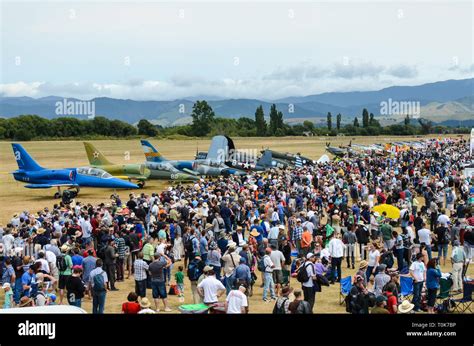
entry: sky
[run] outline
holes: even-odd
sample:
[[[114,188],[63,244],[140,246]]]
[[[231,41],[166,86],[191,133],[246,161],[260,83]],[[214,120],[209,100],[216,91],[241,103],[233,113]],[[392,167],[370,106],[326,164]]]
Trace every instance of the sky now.
[[[218,98],[253,98],[270,100],[291,96],[301,96],[333,91],[354,91],[375,90],[394,85],[415,85],[442,80],[472,78],[474,73],[473,6],[472,1],[291,1],[225,1],[221,2],[147,1],[23,1],[1,0],[0,73],[0,95],[40,97],[52,95],[85,99],[101,96],[142,100],[168,100],[186,97],[212,96]]]

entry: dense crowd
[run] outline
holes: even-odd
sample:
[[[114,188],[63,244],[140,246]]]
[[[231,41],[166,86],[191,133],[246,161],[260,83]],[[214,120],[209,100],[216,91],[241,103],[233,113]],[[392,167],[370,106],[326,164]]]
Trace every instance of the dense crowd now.
[[[387,156],[355,155],[300,168],[275,169],[262,173],[253,172],[243,177],[233,176],[171,187],[160,193],[130,195],[127,201],[113,194],[109,203],[94,205],[74,201],[67,205],[60,203],[33,213],[25,211],[14,215],[8,224],[0,229],[0,250],[2,287],[5,292],[4,308],[64,304],[80,307],[85,296],[92,298],[94,313],[104,313],[107,292],[117,290],[115,283],[133,278],[136,290],[129,293],[121,309],[125,313],[155,313],[161,309],[169,312],[168,293],[177,294],[182,303],[206,304],[213,312],[246,313],[250,310],[248,298],[254,295],[257,288],[262,290],[262,300],[273,303],[273,313],[312,313],[318,293],[324,300],[324,287],[342,282],[344,266],[358,271],[350,279],[350,290],[344,299],[349,313],[404,313],[423,310],[434,313],[441,279],[449,275],[454,293],[462,292],[473,250],[474,190],[472,178],[463,176],[463,166],[470,162],[468,144],[464,139],[425,140],[425,149],[400,150]],[[401,298],[400,283],[402,275],[413,279],[413,296],[411,301]],[[381,205],[391,205],[400,209],[396,219],[373,209]],[[192,297],[184,297],[185,285],[190,285]],[[452,267],[449,273],[442,273],[440,265]]]

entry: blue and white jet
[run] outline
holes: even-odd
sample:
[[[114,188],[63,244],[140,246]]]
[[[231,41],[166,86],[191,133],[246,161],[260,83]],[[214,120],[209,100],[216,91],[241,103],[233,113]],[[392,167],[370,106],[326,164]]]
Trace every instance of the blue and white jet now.
[[[69,189],[75,189],[78,194],[80,187],[106,188],[119,189],[138,189],[137,185],[114,177],[102,169],[87,166],[75,168],[55,169],[47,169],[40,166],[19,143],[12,143],[12,147],[15,159],[18,165],[19,169],[11,173],[16,181],[27,183],[24,187],[34,189],[43,189],[57,187],[58,191],[55,195],[55,199],[61,196],[61,187]]]

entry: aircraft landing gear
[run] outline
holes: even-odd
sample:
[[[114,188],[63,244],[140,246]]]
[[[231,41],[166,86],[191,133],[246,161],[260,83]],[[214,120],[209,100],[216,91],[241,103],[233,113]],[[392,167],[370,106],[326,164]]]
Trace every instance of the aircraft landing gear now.
[[[145,185],[145,182],[143,181],[141,181],[137,183],[137,186],[141,189],[143,189]]]
[[[60,186],[57,186],[57,191],[54,195],[54,197],[53,195],[54,199],[57,199],[62,197],[61,188]]]

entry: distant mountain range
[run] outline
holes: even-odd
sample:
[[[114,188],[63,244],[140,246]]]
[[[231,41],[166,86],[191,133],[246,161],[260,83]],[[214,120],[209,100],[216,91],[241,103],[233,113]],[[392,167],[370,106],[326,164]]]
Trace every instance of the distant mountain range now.
[[[334,116],[338,113],[343,114],[343,122],[350,121],[356,116],[360,115],[365,107],[382,121],[395,122],[405,115],[381,115],[381,102],[396,101],[411,101],[420,103],[420,116],[438,122],[448,121],[450,123],[474,119],[474,78],[461,80],[449,80],[415,86],[394,86],[375,91],[333,92],[301,97],[289,97],[271,101],[264,101],[256,99],[223,99],[216,97],[192,97],[169,101],[138,101],[127,99],[117,99],[102,97],[95,98],[88,101],[94,101],[95,109],[95,115],[101,115],[109,118],[122,120],[133,124],[142,119],[147,119],[162,126],[181,125],[190,122],[193,103],[197,99],[207,99],[217,116],[231,118],[254,117],[255,110],[259,105],[263,106],[266,115],[268,115],[272,103],[276,104],[278,109],[283,112],[285,120],[291,123],[301,122],[305,120],[318,121],[322,122],[327,113],[331,112]],[[35,114],[48,118],[53,118],[66,115],[57,113],[56,102],[63,102],[64,97],[54,96],[42,97],[44,98],[18,97],[0,97],[0,116],[9,118],[23,114]],[[81,118],[87,118],[87,114],[79,115],[72,114],[67,116],[75,116]],[[68,101],[76,102],[81,100],[67,97]]]

